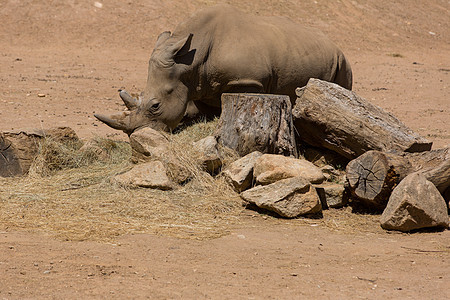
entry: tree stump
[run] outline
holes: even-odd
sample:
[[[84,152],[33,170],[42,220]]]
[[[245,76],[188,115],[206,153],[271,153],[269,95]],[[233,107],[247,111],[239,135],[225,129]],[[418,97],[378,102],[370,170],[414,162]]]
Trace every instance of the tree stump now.
[[[63,143],[72,143],[79,142],[78,136],[76,134],[70,127],[57,127],[43,130],[36,129],[30,130],[22,130],[6,132],[0,132],[0,177],[9,177],[22,175],[26,174],[37,155],[39,151],[39,145],[45,137],[49,137],[58,142]]]
[[[386,153],[378,151],[369,151],[348,163],[346,170],[347,178],[352,195],[367,205],[380,210],[384,209],[394,188],[408,175],[415,172],[420,172],[424,174],[427,180],[431,181],[438,189],[441,194],[450,186],[450,152],[449,148],[445,148],[418,153]]]
[[[433,143],[416,134],[395,117],[357,95],[353,92],[345,89],[335,84],[315,79],[310,79],[306,87],[297,89],[297,100],[293,110],[294,125],[299,134],[301,140],[313,146],[329,149],[334,151],[349,159],[353,159],[370,150],[377,150],[385,152],[392,151],[418,152],[430,150]]]
[[[253,94],[222,94],[222,112],[219,121],[218,127],[215,135],[219,143],[225,146],[235,150],[242,156],[258,150],[263,153],[277,154],[298,157],[295,139],[290,98],[283,95]]]
[[[11,177],[25,174],[29,169],[38,152],[41,136],[34,132],[29,132],[22,131],[18,132],[10,132],[0,133],[0,176],[5,177]]]

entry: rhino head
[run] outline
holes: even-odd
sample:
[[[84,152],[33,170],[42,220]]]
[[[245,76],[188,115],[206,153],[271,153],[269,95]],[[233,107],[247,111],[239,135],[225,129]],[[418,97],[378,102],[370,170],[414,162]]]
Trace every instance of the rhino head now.
[[[186,73],[193,61],[195,50],[189,51],[192,34],[180,38],[172,36],[170,32],[163,32],[158,38],[156,45],[149,60],[147,86],[138,99],[132,97],[124,90],[120,90],[120,96],[128,110],[123,112],[108,116],[99,114],[95,114],[96,118],[113,128],[123,131],[129,135],[140,128],[149,127],[159,130],[171,131],[179,124],[185,113],[187,107],[189,88]]]

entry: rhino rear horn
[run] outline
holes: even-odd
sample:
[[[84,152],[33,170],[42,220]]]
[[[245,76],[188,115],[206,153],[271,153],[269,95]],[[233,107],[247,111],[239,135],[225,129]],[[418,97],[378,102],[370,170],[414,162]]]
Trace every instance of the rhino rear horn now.
[[[126,107],[130,110],[136,109],[139,104],[139,101],[135,98],[134,98],[130,95],[124,90],[119,90],[119,95],[123,101]]]
[[[126,133],[130,135],[133,132],[134,128],[131,128],[130,123],[130,119],[129,112],[120,112],[122,113],[115,114],[108,116],[100,114],[94,114],[95,117],[102,122],[115,129],[124,131]]]

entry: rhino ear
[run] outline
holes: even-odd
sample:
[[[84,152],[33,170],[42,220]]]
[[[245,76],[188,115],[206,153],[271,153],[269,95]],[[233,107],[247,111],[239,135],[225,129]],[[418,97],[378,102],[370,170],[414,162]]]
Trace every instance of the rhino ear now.
[[[171,32],[169,31],[165,31],[163,32],[158,36],[155,48],[157,48],[171,36]]]
[[[189,35],[176,42],[171,46],[168,49],[169,52],[171,56],[171,58],[179,57],[187,54],[189,51],[190,46],[193,34],[189,34]]]

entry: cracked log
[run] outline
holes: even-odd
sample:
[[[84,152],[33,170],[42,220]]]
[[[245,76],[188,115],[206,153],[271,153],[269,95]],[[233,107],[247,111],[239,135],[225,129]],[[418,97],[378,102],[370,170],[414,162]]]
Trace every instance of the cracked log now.
[[[302,141],[316,147],[329,149],[349,159],[353,159],[370,150],[376,150],[385,152],[392,151],[416,152],[427,151],[431,149],[432,143],[414,132],[393,115],[374,105],[358,95],[335,84],[315,79],[310,79],[306,87],[296,89],[297,99],[293,111],[294,124]]]
[[[10,132],[0,133],[0,176],[7,177],[22,175],[26,173],[30,167],[34,159],[38,152],[40,136],[34,133],[29,133],[21,131],[22,132]]]
[[[222,111],[215,136],[220,144],[235,150],[242,156],[257,151],[264,153],[277,154],[298,157],[295,139],[290,98],[283,95],[253,94],[222,94]]]
[[[384,209],[393,190],[399,182],[409,174],[416,172],[422,172],[428,180],[432,182],[438,189],[441,194],[450,186],[450,147],[418,153],[388,153],[377,151],[369,151],[355,159],[349,162],[346,168],[346,175],[350,191],[353,197],[369,206],[380,210]]]
[[[0,177],[8,177],[24,175],[28,172],[39,151],[39,147],[44,138],[49,137],[53,140],[62,143],[66,143],[70,142],[75,143],[79,140],[75,132],[70,127],[56,127],[54,128],[46,129],[42,130],[38,129],[12,131],[6,132],[0,132]]]

